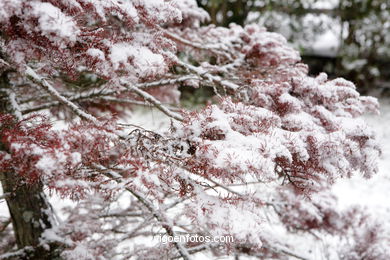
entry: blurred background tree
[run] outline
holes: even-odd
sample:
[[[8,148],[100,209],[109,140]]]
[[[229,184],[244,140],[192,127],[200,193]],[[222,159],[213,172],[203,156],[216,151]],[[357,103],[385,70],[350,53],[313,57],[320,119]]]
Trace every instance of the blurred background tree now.
[[[270,31],[282,33],[294,46],[300,50],[305,63],[309,63],[312,74],[317,74],[321,71],[325,71],[332,77],[345,77],[355,82],[361,92],[376,92],[383,94],[390,91],[390,30],[390,2],[385,0],[271,0],[198,0],[198,4],[207,10],[211,17],[211,22],[218,25],[227,26],[231,23],[243,25],[250,23],[255,23],[263,25]]]

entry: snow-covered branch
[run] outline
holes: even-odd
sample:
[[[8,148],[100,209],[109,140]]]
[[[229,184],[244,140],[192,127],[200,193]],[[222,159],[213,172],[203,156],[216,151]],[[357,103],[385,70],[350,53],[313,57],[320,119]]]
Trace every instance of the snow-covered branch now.
[[[223,79],[219,76],[212,75],[211,73],[204,69],[200,67],[197,67],[185,62],[179,60],[178,65],[182,66],[187,69],[191,72],[200,77],[204,79],[214,83],[225,88],[226,88],[231,91],[235,91],[240,88],[239,87],[238,85],[228,80]]]
[[[16,95],[13,88],[10,88],[5,90],[6,94],[7,93],[9,101],[10,107],[10,112],[15,116],[18,121],[22,120],[23,118],[22,114],[21,109],[16,98]]]
[[[199,77],[192,75],[185,75],[180,77],[168,79],[162,79],[157,81],[134,84],[136,85],[134,86],[140,89],[147,89],[164,86],[167,85],[173,85],[191,80],[197,80],[200,78]]]
[[[95,123],[99,123],[97,119],[91,115],[85,112],[72,102],[63,96],[45,79],[39,76],[34,70],[27,66],[26,69],[26,74],[32,81],[40,86],[52,96],[59,102],[67,107],[82,119]]]

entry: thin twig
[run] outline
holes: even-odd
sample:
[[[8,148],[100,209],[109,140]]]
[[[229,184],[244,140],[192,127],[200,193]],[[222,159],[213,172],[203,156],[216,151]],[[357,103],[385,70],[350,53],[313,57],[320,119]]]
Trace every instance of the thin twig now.
[[[140,106],[150,107],[154,107],[154,105],[149,103],[144,102],[135,100],[131,100],[122,98],[117,98],[109,96],[105,97],[101,97],[100,99],[108,102],[119,103],[135,105]],[[166,108],[167,108],[172,111],[180,111],[180,109],[179,108],[166,105],[165,104]]]
[[[136,87],[126,83],[127,82],[121,82],[121,84],[130,90],[134,92],[144,99],[144,100],[149,102],[155,106],[155,107],[168,116],[179,121],[183,121],[183,117],[180,115],[174,112],[173,112],[167,108],[158,100],[154,97],[148,93]]]
[[[3,232],[12,221],[11,222],[11,218],[8,218],[7,220],[1,223],[0,229],[0,233]]]
[[[201,50],[208,51],[217,55],[223,56],[229,60],[234,60],[226,45],[218,44],[206,44],[198,43],[191,41],[188,40],[174,33],[164,29],[162,29],[165,36],[169,38],[178,43],[192,47],[192,48]]]

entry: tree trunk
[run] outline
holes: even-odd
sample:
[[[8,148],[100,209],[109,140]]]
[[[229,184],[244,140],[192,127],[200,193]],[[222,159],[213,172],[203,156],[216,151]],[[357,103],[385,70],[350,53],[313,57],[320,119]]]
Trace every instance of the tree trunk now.
[[[59,259],[59,245],[52,243],[44,245],[41,242],[41,238],[44,231],[53,227],[53,211],[47,200],[43,190],[43,184],[39,182],[32,184],[24,184],[22,179],[14,172],[0,172],[0,178],[4,193],[10,193],[6,197],[6,201],[10,212],[13,228],[18,249],[24,249],[24,255],[16,257],[16,259],[41,260],[49,260]],[[9,94],[10,86],[7,75],[10,72],[3,72],[0,77],[0,113],[16,114],[9,100]],[[0,150],[7,151],[7,149],[0,140]]]

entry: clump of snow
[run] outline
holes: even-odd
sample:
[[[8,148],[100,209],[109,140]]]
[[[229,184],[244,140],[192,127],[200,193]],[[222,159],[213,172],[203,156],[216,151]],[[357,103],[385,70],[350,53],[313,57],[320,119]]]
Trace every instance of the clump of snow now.
[[[163,56],[159,54],[152,52],[149,48],[142,46],[134,46],[127,43],[116,43],[111,48],[111,52],[109,57],[113,64],[115,70],[122,68],[129,70],[129,66],[134,68],[137,74],[144,76],[160,74],[162,70],[165,70],[165,64]]]
[[[105,58],[105,53],[100,50],[95,48],[91,48],[87,50],[87,54],[93,57],[95,57],[101,60],[104,60]]]
[[[38,26],[35,30],[41,31],[42,35],[46,36],[54,41],[58,40],[58,41],[66,39],[68,41],[75,42],[79,31],[79,30],[73,18],[67,16],[58,8],[54,6],[50,3],[46,3],[34,1],[30,3],[31,7],[32,7],[31,14],[32,15],[38,18]],[[53,35],[57,35],[58,39],[53,38]]]

